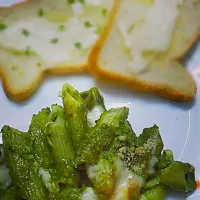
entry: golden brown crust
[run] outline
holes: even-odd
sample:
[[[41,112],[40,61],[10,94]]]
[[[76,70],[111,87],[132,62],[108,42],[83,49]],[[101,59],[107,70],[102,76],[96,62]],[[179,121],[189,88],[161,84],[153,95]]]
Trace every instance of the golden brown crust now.
[[[75,66],[66,66],[51,68],[49,68],[42,72],[41,73],[33,82],[24,89],[20,91],[17,91],[13,89],[12,85],[9,84],[9,79],[5,74],[2,67],[0,67],[0,75],[2,78],[2,84],[5,92],[7,96],[11,99],[16,102],[22,102],[30,98],[37,90],[40,86],[44,79],[44,78],[50,74],[58,75],[71,74],[86,72],[87,70],[87,64],[83,64],[85,65]],[[38,0],[25,0],[27,1],[19,2],[10,6],[2,7],[0,7],[0,11],[2,10],[16,8],[19,6],[23,5],[27,3],[30,3],[34,1],[40,1]]]
[[[66,74],[77,73],[81,73],[87,71],[87,64],[83,65],[70,67],[69,66],[65,67],[61,67],[49,68],[45,70],[46,74],[62,75]]]
[[[47,76],[50,74],[60,75],[69,74],[73,73],[73,74],[86,72],[87,70],[87,65],[82,65],[84,66],[75,67],[77,66],[69,67],[64,67],[50,68],[41,72],[31,84],[27,86],[27,88],[23,90],[19,91],[14,90],[12,87],[13,86],[9,84],[9,78],[5,75],[4,71],[0,68],[0,75],[2,78],[2,84],[5,92],[7,96],[11,99],[16,102],[22,102],[30,98],[37,90],[38,89],[45,78]]]
[[[198,31],[197,29],[197,31],[193,37],[184,48],[183,51],[178,54],[179,55],[174,56],[174,58],[172,59],[177,60],[181,60],[194,45],[200,37],[200,27]]]
[[[13,90],[12,85],[9,84],[9,80],[3,70],[0,69],[0,74],[2,78],[2,84],[5,92],[8,97],[12,100],[16,102],[21,102],[26,100],[32,96],[37,90],[40,86],[44,78],[44,73],[42,73],[37,77],[36,78],[26,89],[19,91]],[[31,84],[31,88],[30,86]]]
[[[100,55],[103,47],[107,39],[114,22],[117,14],[117,12],[120,6],[121,0],[119,0],[118,3],[115,8],[114,11],[113,16],[112,14],[105,30],[93,48],[93,49],[89,57],[89,70],[92,74],[98,78],[104,77],[105,78],[110,81],[114,81],[117,85],[120,81],[120,84],[126,85],[128,87],[137,91],[144,92],[154,92],[158,94],[159,95],[172,100],[182,101],[191,100],[195,95],[197,91],[196,83],[193,79],[194,92],[191,94],[182,93],[181,91],[174,90],[173,88],[169,88],[167,85],[155,84],[139,80],[135,78],[128,78],[123,76],[123,75],[116,73],[112,73],[103,69],[100,65],[99,60]],[[172,61],[178,60],[180,59],[189,51],[196,41],[200,36],[200,30],[198,30],[198,31],[185,48],[180,54],[174,57]],[[189,73],[188,74],[191,76]]]
[[[0,6],[0,11],[3,10],[5,10],[6,8],[6,10],[14,8],[18,8],[17,7],[22,5],[27,4],[34,1],[39,1],[37,0],[25,0],[23,1],[17,2],[8,6]]]

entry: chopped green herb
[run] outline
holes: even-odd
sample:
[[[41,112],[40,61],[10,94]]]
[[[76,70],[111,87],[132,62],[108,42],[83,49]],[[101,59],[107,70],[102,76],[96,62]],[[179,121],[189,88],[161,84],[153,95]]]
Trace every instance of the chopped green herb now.
[[[82,43],[78,42],[73,45],[78,49],[80,49],[82,47]]]
[[[103,32],[103,28],[99,26],[98,26],[95,32],[95,33],[99,35]]]
[[[2,31],[6,29],[7,27],[8,26],[4,24],[0,24],[0,31]]]
[[[85,0],[79,0],[80,3],[84,4],[85,2]]]
[[[105,7],[102,11],[102,13],[105,17],[106,16],[108,11]]]
[[[85,23],[85,27],[89,28],[92,27],[92,23],[90,21],[86,21]]]
[[[27,37],[31,34],[30,33],[27,29],[22,29],[22,34]]]
[[[44,15],[44,11],[41,7],[38,11],[38,16],[42,17]]]
[[[68,3],[71,4],[75,3],[75,0],[67,0]]]
[[[51,43],[53,43],[54,44],[58,42],[58,38],[53,38],[52,40],[51,38]]]
[[[36,64],[38,68],[40,68],[42,64],[39,62],[36,63]]]
[[[26,47],[25,51],[25,55],[29,56],[31,53],[31,49],[28,45],[28,47]]]
[[[18,69],[18,66],[13,66],[10,68],[14,71]]]
[[[67,28],[63,25],[59,25],[58,28],[59,31],[63,31]]]

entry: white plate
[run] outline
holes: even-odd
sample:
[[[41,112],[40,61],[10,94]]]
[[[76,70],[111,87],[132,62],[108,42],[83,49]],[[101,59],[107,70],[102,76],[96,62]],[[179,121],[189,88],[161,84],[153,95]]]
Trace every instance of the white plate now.
[[[122,87],[109,85],[107,83],[97,82],[89,75],[85,74],[81,75],[71,75],[63,77],[50,77],[46,79],[37,93],[33,97],[33,98],[24,104],[16,104],[7,99],[0,81],[0,129],[3,125],[7,124],[21,130],[26,130],[30,124],[31,118],[33,113],[37,113],[41,108],[49,106],[54,103],[61,103],[61,99],[57,96],[63,84],[67,82],[80,91],[86,90],[94,86],[97,86],[103,94],[106,102],[107,108],[120,106],[124,105],[130,108],[130,112],[129,119],[133,127],[137,134],[141,133],[142,129],[156,124],[160,127],[161,134],[165,145],[165,149],[172,149],[176,159],[193,164],[196,168],[196,179],[200,180],[200,130],[200,95],[199,91],[194,102],[177,103],[170,101],[148,94],[139,94]],[[187,65],[188,69],[190,70],[194,77],[198,86],[198,90],[200,91],[200,42],[188,60]],[[168,196],[167,200],[183,199],[186,195],[184,194],[173,193]],[[189,195],[187,199],[192,200],[200,200],[200,190],[196,190],[192,195]],[[5,5],[16,1],[18,0],[0,0],[0,3]],[[1,142],[1,136],[0,138],[0,144]]]

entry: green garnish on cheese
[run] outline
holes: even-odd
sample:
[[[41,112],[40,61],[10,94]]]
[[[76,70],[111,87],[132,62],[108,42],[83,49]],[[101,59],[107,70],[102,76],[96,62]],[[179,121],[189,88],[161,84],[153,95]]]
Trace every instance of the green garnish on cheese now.
[[[44,11],[41,7],[38,11],[38,16],[41,17],[44,15]]]
[[[102,13],[105,17],[106,16],[108,11],[105,7],[102,11]]]
[[[78,42],[77,41],[74,45],[77,49],[81,49],[82,45],[82,43]]]
[[[88,28],[92,27],[92,23],[89,21],[85,21],[84,25],[86,25],[84,26]]]
[[[58,42],[58,38],[54,38],[50,40],[52,44],[54,44]]]
[[[2,31],[6,29],[7,27],[8,26],[2,23],[0,25],[0,31]]]
[[[59,31],[64,31],[66,29],[65,25],[59,25],[58,28]]]
[[[22,30],[22,34],[27,37],[31,34],[30,33],[27,29],[23,28]]]
[[[75,3],[75,0],[67,0],[68,3],[71,4]]]

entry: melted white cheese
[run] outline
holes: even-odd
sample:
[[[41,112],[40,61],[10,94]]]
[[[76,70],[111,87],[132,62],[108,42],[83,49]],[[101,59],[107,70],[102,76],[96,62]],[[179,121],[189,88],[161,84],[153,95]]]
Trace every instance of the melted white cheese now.
[[[99,10],[104,9],[110,11],[114,2],[113,0],[106,1],[94,0],[89,0],[84,3],[77,1],[74,3],[68,5],[66,1],[60,1],[56,2],[52,0],[46,1],[48,0],[43,0],[37,5],[30,5],[26,10],[26,7],[13,10],[12,14],[10,13],[2,18],[4,24],[8,27],[0,33],[0,45],[5,48],[14,50],[20,52],[26,52],[27,48],[30,48],[31,52],[37,54],[44,62],[48,67],[52,67],[64,65],[73,65],[86,64],[91,48],[99,37],[99,33],[97,31],[98,27],[103,28],[107,21],[107,17]],[[44,7],[44,16],[38,16],[38,10]],[[85,24],[88,20],[91,21],[92,26],[89,27]],[[64,28],[59,29],[60,25]],[[27,30],[24,34],[23,30]]]
[[[129,194],[128,196],[129,190],[129,188],[133,186],[134,185],[138,186],[138,189],[140,190],[144,183],[143,179],[139,176],[135,174],[134,174],[130,171],[127,168],[123,163],[121,160],[119,160],[117,166],[117,170],[118,180],[117,180],[113,194],[111,198],[111,200],[122,200],[120,199],[126,200],[126,199],[128,200]],[[140,192],[139,191],[135,191],[138,192]]]
[[[86,189],[83,194],[82,196],[82,200],[98,200],[98,196],[97,196],[92,188],[86,188]]]
[[[95,106],[92,110],[88,112],[87,117],[88,126],[90,127],[94,127],[96,124],[96,120],[98,120],[103,112],[104,112],[103,108],[100,106]]]
[[[42,178],[43,182],[47,189],[49,189],[49,191],[52,191],[51,177],[50,173],[43,168],[39,168],[38,174],[39,172],[39,174]]]
[[[0,168],[0,188],[4,188],[8,187],[11,183],[12,182],[11,178],[9,174],[9,170],[5,165],[1,165]]]
[[[143,52],[147,51],[158,52],[162,52],[167,51],[171,43],[172,35],[173,37],[173,32],[177,19],[179,15],[178,5],[182,4],[183,0],[160,0],[154,2],[149,10],[141,16],[139,15],[133,20],[131,26],[129,21],[129,27],[125,26],[124,21],[120,20],[118,25],[121,31],[125,41],[125,43],[129,49],[132,56],[132,60],[129,64],[129,68],[134,72],[138,72],[143,70],[147,67],[148,61],[143,58]],[[131,20],[130,13],[129,15]]]

